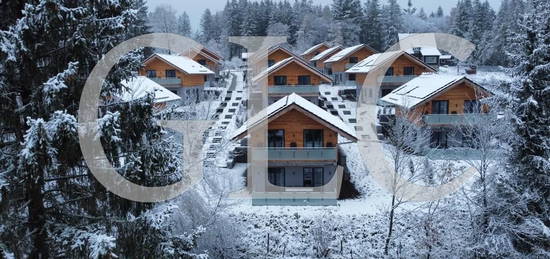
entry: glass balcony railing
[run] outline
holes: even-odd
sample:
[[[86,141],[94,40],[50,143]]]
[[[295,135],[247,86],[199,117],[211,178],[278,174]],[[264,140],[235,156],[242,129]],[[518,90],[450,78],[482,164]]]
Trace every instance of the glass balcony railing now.
[[[349,69],[357,64],[358,63],[346,63],[345,65],[345,69]]]
[[[402,84],[406,83],[411,80],[418,76],[416,75],[404,75],[400,76],[384,76],[382,79],[382,83],[391,84]]]
[[[423,121],[428,125],[462,125],[471,123],[475,123],[485,116],[491,116],[487,114],[473,113],[468,113],[466,114],[431,114],[423,116]]]
[[[291,161],[337,161],[337,150],[335,147],[319,148],[307,148],[273,147],[268,148],[254,148],[254,150],[263,150],[267,149],[268,155],[268,160]]]
[[[319,92],[319,87],[314,85],[278,85],[274,86],[269,86],[268,89],[269,94],[289,94],[295,92],[293,93],[302,94],[318,94]]]
[[[182,82],[180,78],[172,77],[162,77],[164,78],[158,77],[154,77],[156,78],[149,78],[152,80],[156,82],[161,85],[181,85],[181,81]]]

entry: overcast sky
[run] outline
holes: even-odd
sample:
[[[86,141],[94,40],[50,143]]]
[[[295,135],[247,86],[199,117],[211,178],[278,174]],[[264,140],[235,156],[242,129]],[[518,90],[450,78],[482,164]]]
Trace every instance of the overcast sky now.
[[[189,14],[192,24],[193,30],[197,30],[200,22],[200,17],[205,9],[209,8],[213,11],[218,11],[223,9],[227,0],[147,0],[149,9],[151,10],[158,5],[167,4],[172,6],[177,10],[178,14],[185,11]],[[424,8],[427,14],[436,10],[439,5],[441,5],[447,15],[453,6],[456,6],[457,0],[412,0],[413,4],[417,9]],[[499,8],[501,0],[488,0],[492,7],[496,10]],[[315,3],[322,4],[329,4],[333,2],[332,0],[314,0]],[[405,9],[408,0],[397,0],[401,7]],[[385,3],[385,0],[381,0],[380,3]]]

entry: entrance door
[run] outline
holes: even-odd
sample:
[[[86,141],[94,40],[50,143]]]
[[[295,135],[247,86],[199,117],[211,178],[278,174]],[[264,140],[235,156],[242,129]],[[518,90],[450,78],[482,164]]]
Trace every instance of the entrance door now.
[[[306,187],[316,187],[324,185],[324,169],[321,167],[304,167],[303,170],[303,186]]]

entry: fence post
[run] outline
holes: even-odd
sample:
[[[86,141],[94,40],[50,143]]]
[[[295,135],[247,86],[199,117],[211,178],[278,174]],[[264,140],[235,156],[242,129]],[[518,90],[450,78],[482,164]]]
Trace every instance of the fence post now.
[[[270,235],[268,232],[267,237],[267,254],[271,253],[270,252]]]

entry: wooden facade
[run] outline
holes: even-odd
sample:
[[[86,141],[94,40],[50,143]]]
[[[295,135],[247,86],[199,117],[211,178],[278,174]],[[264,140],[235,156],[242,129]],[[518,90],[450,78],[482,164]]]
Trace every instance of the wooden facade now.
[[[268,54],[268,63],[272,65],[286,59],[294,56],[294,55],[285,49],[279,47],[275,49]]]
[[[432,102],[437,101],[448,101],[448,114],[465,114],[465,102],[468,101],[479,100],[487,97],[491,95],[490,93],[486,91],[474,86],[470,83],[466,81],[462,82],[450,87],[443,92],[436,96],[430,99],[424,103],[418,106],[413,108],[413,114],[419,114],[426,115],[433,114],[432,109]],[[485,106],[481,109],[485,112],[488,112],[489,107]]]
[[[286,77],[287,85],[300,85],[298,80],[299,76],[310,76],[310,85],[317,85],[329,83],[331,82],[318,73],[312,71],[312,70],[305,67],[305,64],[300,65],[297,60],[296,62],[291,62],[279,69],[274,72],[269,74],[268,79],[268,86],[275,86],[275,76],[282,76]]]
[[[188,74],[180,69],[165,61],[157,57],[153,57],[144,64],[144,65],[139,71],[139,75],[147,76],[147,71],[151,70],[155,71],[157,78],[167,78],[166,73],[167,70],[175,70],[176,78],[181,79],[180,87],[186,87],[203,86],[207,80],[207,76],[203,74]]]
[[[201,51],[196,55],[193,58],[193,60],[202,65],[205,66],[217,74],[219,73],[220,69],[220,60],[218,60],[204,52]]]

